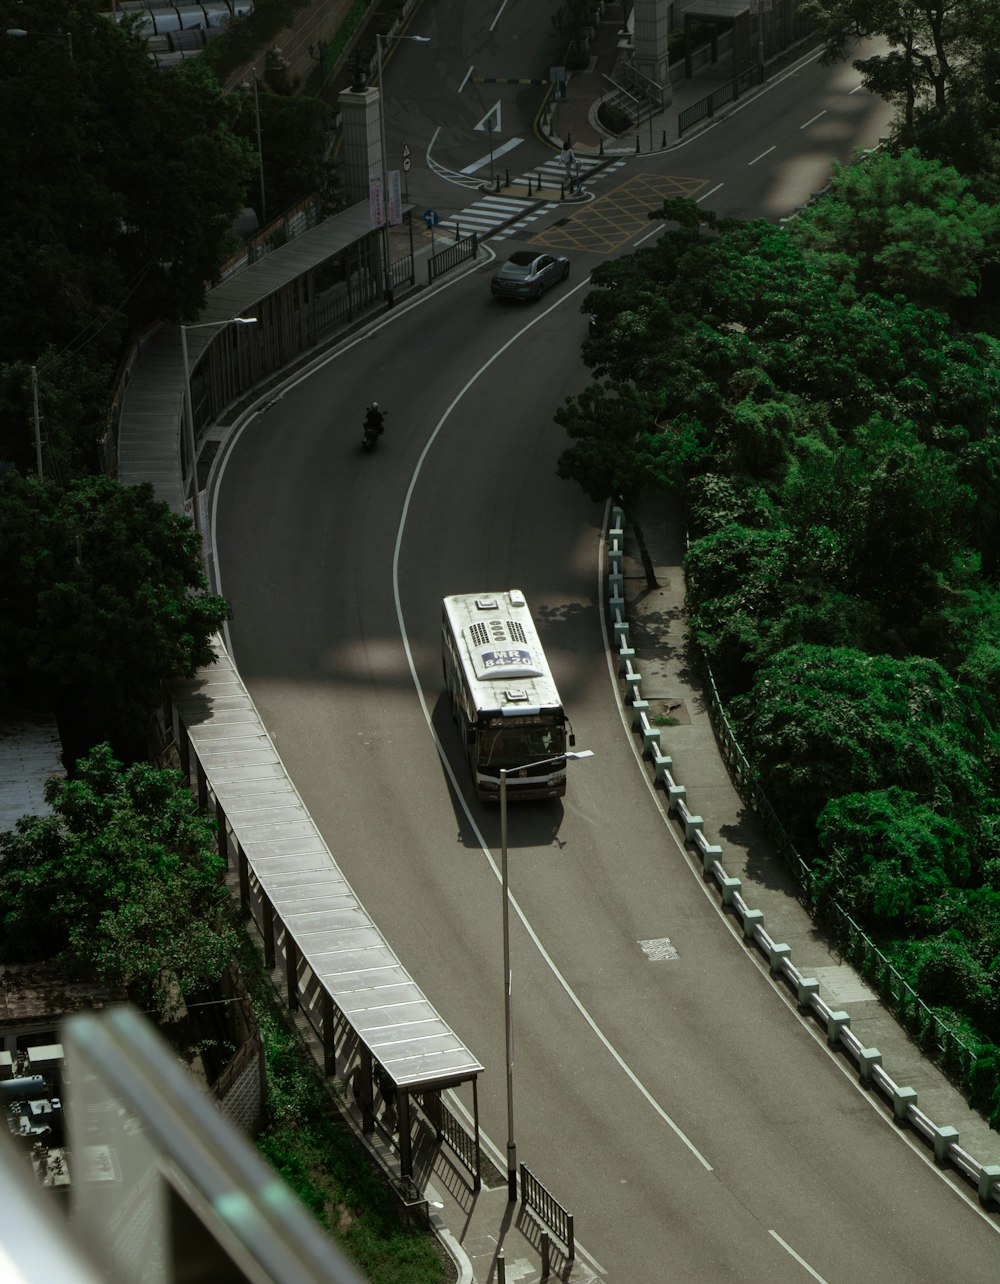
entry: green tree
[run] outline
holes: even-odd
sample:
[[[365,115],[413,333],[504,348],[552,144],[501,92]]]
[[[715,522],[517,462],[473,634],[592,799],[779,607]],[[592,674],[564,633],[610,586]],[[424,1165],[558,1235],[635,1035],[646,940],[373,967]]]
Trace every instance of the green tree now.
[[[834,163],[830,196],[802,213],[792,226],[793,238],[848,274],[859,294],[872,290],[890,299],[898,293],[924,307],[947,307],[957,300],[975,298],[981,289],[984,265],[995,263],[1000,245],[1000,209],[976,199],[969,181],[952,168],[907,149],[899,154],[880,153],[847,167]]]
[[[292,96],[267,91],[261,87],[258,96],[267,215],[269,220],[311,195],[317,194],[327,209],[335,208],[340,200],[335,165],[329,154],[333,127],[332,110],[320,99],[301,94]],[[256,159],[257,153],[257,121],[252,92],[242,87],[232,95],[239,109],[233,126]],[[255,175],[251,182],[248,203],[260,213],[259,166],[255,165]]]
[[[0,690],[8,704],[40,699],[67,714],[77,709],[95,732],[110,730],[139,734],[162,697],[162,684],[190,675],[214,658],[210,639],[228,615],[226,601],[208,592],[194,527],[153,497],[151,486],[125,487],[105,477],[86,478],[64,488],[9,474],[0,480],[0,596],[5,624],[0,639]]]
[[[200,815],[178,772],[156,769],[142,762],[125,769],[103,744],[78,763],[74,779],[51,779],[44,790],[52,815],[21,818],[14,831],[0,835],[0,950],[5,961],[56,959],[70,976],[93,979],[124,990],[133,1001],[167,1015],[187,993],[219,978],[235,952],[236,934],[231,922],[231,901],[223,883],[224,862],[212,849],[212,824]]]
[[[236,105],[224,96],[202,59],[190,59],[166,76],[153,65],[144,42],[132,33],[129,20],[113,23],[94,0],[25,0],[8,10],[6,25],[32,34],[0,39],[0,170],[5,177],[0,213],[0,354],[0,457],[27,469],[35,466],[31,439],[32,405],[25,367],[38,366],[46,440],[60,440],[67,429],[82,438],[77,450],[64,452],[74,468],[86,466],[96,438],[103,433],[109,386],[126,334],[156,321],[181,321],[195,315],[231,244],[230,224],[245,201],[251,154],[230,128]]]
[[[941,815],[950,814],[961,822],[975,815],[987,792],[986,767],[966,695],[938,663],[917,656],[899,660],[886,655],[868,655],[854,649],[799,644],[772,655],[760,666],[752,690],[731,702],[742,738],[759,772],[767,794],[794,832],[808,840],[825,805],[834,798],[898,786]]]
[[[576,481],[594,502],[612,499],[620,503],[638,542],[648,588],[657,587],[655,572],[641,528],[636,519],[636,509],[641,492],[649,485],[677,487],[687,465],[698,457],[696,430],[687,423],[664,423],[659,421],[661,410],[658,399],[639,392],[628,383],[593,384],[576,397],[568,397],[554,418],[576,442],[561,454],[557,467],[559,477]]]
[[[910,791],[894,786],[831,799],[820,813],[817,828],[822,851],[811,864],[817,892],[831,895],[863,922],[881,930],[902,924],[914,927],[919,911],[937,900],[948,888],[967,882],[972,868],[967,829],[953,818],[940,815]]]
[[[806,0],[799,10],[802,18],[815,24],[826,45],[825,58],[828,62],[842,61],[855,39],[879,38],[889,43],[889,51],[855,62],[868,89],[901,108],[905,122],[911,124],[917,104],[929,99],[939,111],[945,107],[961,64],[971,46],[974,35],[971,22],[974,7],[969,0]]]

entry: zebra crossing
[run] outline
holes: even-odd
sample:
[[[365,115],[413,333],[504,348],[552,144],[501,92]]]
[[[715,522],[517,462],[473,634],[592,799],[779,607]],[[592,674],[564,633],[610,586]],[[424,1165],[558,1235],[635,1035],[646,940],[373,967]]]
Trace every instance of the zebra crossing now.
[[[509,187],[502,185],[500,191],[488,191],[480,200],[443,220],[434,229],[436,234],[452,235],[457,239],[475,232],[481,240],[488,237],[504,238],[518,235],[537,220],[546,216],[559,207],[561,201],[548,199],[553,191],[558,191],[566,182],[566,170],[560,159],[549,160],[511,180]],[[581,179],[586,188],[588,175],[601,165],[599,178],[618,169],[626,162],[622,158],[605,165],[603,156],[579,157]],[[545,191],[545,198],[528,194],[529,186],[532,193]],[[510,191],[525,195],[506,195]]]

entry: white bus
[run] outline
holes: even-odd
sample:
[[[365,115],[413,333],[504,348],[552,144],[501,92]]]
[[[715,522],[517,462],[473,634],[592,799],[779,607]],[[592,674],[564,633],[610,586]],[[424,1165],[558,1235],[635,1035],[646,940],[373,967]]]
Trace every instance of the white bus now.
[[[511,771],[506,783],[507,799],[551,798],[566,793],[566,748],[575,742],[523,593],[512,588],[504,592],[486,592],[445,597],[442,615],[442,653],[445,684],[449,693],[453,718],[460,727],[480,800],[499,801],[500,769]]]

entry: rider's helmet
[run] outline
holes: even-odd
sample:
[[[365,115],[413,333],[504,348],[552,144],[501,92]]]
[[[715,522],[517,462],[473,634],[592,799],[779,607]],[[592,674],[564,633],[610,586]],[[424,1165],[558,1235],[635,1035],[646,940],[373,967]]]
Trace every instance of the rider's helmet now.
[[[371,406],[371,410],[378,415],[380,409],[379,404],[374,400]]]

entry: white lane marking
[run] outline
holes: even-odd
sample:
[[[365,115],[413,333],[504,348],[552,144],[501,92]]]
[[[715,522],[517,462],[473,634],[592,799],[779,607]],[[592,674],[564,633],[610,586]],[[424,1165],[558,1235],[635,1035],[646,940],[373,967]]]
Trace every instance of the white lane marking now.
[[[802,124],[798,129],[803,130],[826,114],[828,110],[824,109]]]
[[[776,149],[776,145],[773,145],[761,153],[748,163],[748,167],[755,164]]]
[[[432,431],[417,461],[406,493],[395,540],[392,571],[393,591],[400,635],[415,691],[429,731],[453,790],[455,800],[462,810],[496,878],[501,881],[501,872],[466,802],[433,724],[430,711],[418,678],[402,610],[399,580],[399,562],[407,516],[423,465],[437,436],[454,410],[486,371],[532,328],[579,291],[590,288],[589,280],[585,280],[565,293],[561,298],[541,312],[503,345],[473,373],[448,406]],[[551,958],[516,900],[511,896],[511,906],[552,975],[597,1039],[648,1104],[706,1170],[712,1173],[713,1167],[678,1125],[656,1100],[603,1032]]]
[[[724,185],[724,183],[719,183],[707,192],[697,198],[695,203],[699,203],[719,191]]]
[[[492,156],[488,154],[458,171],[463,174],[472,174],[511,150],[523,142],[523,138],[515,137],[510,139],[505,143],[494,149]]]
[[[507,4],[508,0],[502,0],[501,6],[488,30],[492,33],[498,22]]]
[[[767,1232],[772,1236],[779,1245],[820,1284],[827,1284],[826,1280],[818,1273],[772,1229]]]
[[[849,91],[849,97],[856,93],[866,88],[863,84],[858,84],[855,88]]]
[[[457,91],[460,94],[464,89],[473,72],[474,67],[471,63]]]

